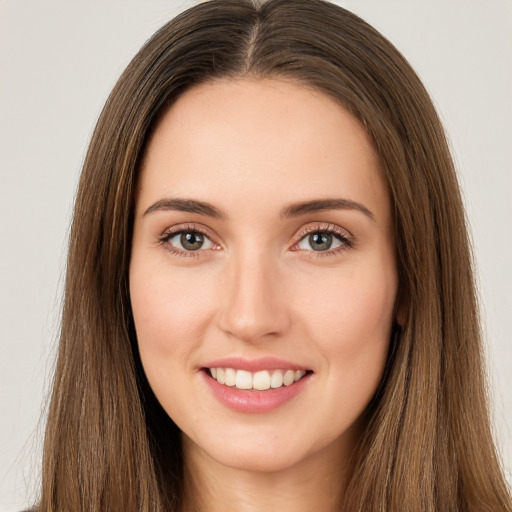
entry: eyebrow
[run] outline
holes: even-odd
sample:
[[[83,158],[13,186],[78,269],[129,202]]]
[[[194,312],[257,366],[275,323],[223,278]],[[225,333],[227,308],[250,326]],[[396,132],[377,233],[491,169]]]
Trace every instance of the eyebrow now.
[[[329,210],[355,210],[361,212],[375,222],[375,216],[369,209],[362,204],[348,199],[335,198],[333,199],[326,199],[301,202],[292,204],[283,209],[281,213],[281,218],[294,217],[306,214],[307,213]]]
[[[215,218],[227,218],[226,214],[216,207],[206,202],[189,199],[167,198],[158,201],[145,210],[144,215],[159,211],[166,211],[173,210],[199,214]]]
[[[297,217],[309,213],[328,210],[342,210],[346,209],[359,211],[375,222],[375,216],[369,209],[360,203],[347,199],[336,199],[328,199],[314,200],[294,203],[285,207],[280,214],[281,218]],[[146,209],[144,215],[159,211],[167,211],[171,210],[194,213],[214,218],[221,219],[227,218],[227,214],[218,208],[209,203],[192,199],[178,198],[166,198],[158,201]]]

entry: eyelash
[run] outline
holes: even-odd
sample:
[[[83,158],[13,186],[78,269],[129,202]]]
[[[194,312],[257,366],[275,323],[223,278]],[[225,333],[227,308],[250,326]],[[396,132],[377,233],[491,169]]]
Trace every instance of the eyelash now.
[[[325,224],[323,225],[318,225],[301,229],[297,234],[298,240],[292,246],[292,250],[300,251],[300,249],[293,249],[295,247],[308,236],[315,233],[325,233],[333,235],[341,242],[341,246],[325,251],[317,251],[311,250],[305,251],[306,255],[305,256],[309,258],[314,258],[331,256],[339,254],[353,247],[353,238],[346,230],[342,229],[335,225],[331,224]]]
[[[162,235],[158,237],[159,244],[161,245],[172,254],[183,257],[200,257],[202,250],[192,251],[187,251],[176,248],[169,244],[170,239],[178,235],[185,233],[199,233],[210,240],[214,237],[209,232],[200,226],[193,224],[181,226],[177,228],[171,228],[165,231]],[[216,244],[212,241],[215,246],[219,246]]]
[[[301,229],[297,234],[297,240],[293,245],[291,250],[299,252],[304,252],[308,254],[304,257],[313,258],[336,255],[353,247],[353,238],[344,230],[335,225],[329,224],[307,227]],[[198,225],[191,224],[182,226],[170,228],[158,237],[158,243],[172,254],[182,257],[201,257],[201,250],[189,251],[178,249],[168,243],[175,236],[185,233],[198,233],[209,239],[213,243],[215,247],[220,247],[213,240],[212,234],[207,230]],[[322,251],[295,249],[305,238],[314,233],[325,233],[333,235],[341,242],[340,246],[330,250]]]

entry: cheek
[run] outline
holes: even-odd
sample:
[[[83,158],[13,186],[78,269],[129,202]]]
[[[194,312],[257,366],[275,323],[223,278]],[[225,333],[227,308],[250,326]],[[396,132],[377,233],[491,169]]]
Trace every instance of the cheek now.
[[[138,263],[148,261],[148,257],[139,259],[132,258],[130,270],[130,296],[140,356],[144,371],[151,387],[161,405],[172,418],[180,418],[187,407],[186,397],[191,385],[190,379],[195,375],[194,356],[201,343],[201,330],[206,312],[206,306],[203,299],[198,299],[197,281],[192,282],[185,277],[180,278],[180,272],[169,272],[164,266],[159,268],[158,259],[151,265]]]
[[[343,273],[333,273],[332,279],[321,282],[320,286],[310,287],[308,294],[304,298],[304,304],[303,308],[307,313],[311,330],[322,334],[323,340],[327,343],[331,341],[336,347],[350,349],[351,345],[356,350],[366,343],[379,342],[383,337],[387,340],[393,320],[397,283],[392,272],[388,275],[378,274],[370,272],[366,273],[345,272]]]
[[[337,381],[337,388],[347,401],[362,404],[369,401],[381,379],[387,358],[395,308],[396,293],[398,280],[393,265],[384,266],[369,262],[366,266],[359,262],[357,267],[333,271],[330,279],[317,281],[317,286],[308,288],[308,293],[302,296],[303,320],[309,334],[309,338],[315,340],[328,372],[326,374],[334,389]]]
[[[205,299],[207,284],[196,275],[192,280],[189,275],[178,272],[158,272],[158,270],[149,271],[145,268],[138,265],[136,261],[132,263],[130,274],[130,292],[132,308],[140,347],[164,352],[172,349],[173,353],[180,352],[186,347],[190,349],[198,337],[209,307]]]

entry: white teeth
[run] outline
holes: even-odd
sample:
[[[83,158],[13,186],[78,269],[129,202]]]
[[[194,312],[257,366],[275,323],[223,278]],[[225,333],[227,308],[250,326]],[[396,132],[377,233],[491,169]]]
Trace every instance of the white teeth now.
[[[252,387],[257,390],[266,390],[270,388],[270,375],[268,371],[259,371],[254,374]]]
[[[212,377],[220,383],[243,390],[249,390],[253,389],[261,391],[282,387],[283,385],[288,386],[301,379],[307,372],[303,370],[276,370],[270,371],[264,370],[253,373],[243,370],[238,370],[231,368],[210,368],[209,370]]]
[[[250,372],[243,370],[239,370],[236,372],[236,376],[235,387],[238,389],[248,390],[252,389],[253,385],[253,380],[252,375]]]
[[[292,370],[287,370],[285,374],[284,373],[283,382],[285,386],[287,386],[291,385],[294,381],[295,376],[295,372]]]
[[[280,370],[275,370],[272,375],[270,384],[272,388],[278,388],[283,386],[283,372]]]
[[[234,369],[230,368],[226,368],[225,371],[225,384],[228,386],[235,386],[236,380],[236,373]]]

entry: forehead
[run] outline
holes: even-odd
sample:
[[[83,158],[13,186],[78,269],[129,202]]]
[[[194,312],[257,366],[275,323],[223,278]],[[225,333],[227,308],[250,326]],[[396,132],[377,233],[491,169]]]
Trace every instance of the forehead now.
[[[273,202],[300,201],[314,197],[346,196],[355,201],[384,202],[387,209],[387,186],[380,168],[378,157],[367,134],[361,124],[335,100],[313,89],[287,81],[245,79],[241,80],[217,80],[191,89],[182,95],[161,119],[148,144],[143,162],[138,198],[144,202],[159,195],[190,196],[208,201],[219,200],[229,209],[230,200],[244,200],[247,206],[257,198],[260,205]]]

